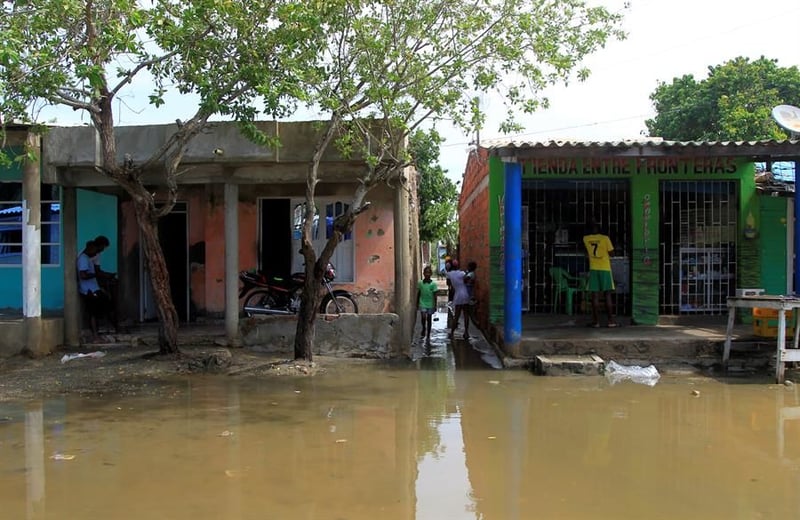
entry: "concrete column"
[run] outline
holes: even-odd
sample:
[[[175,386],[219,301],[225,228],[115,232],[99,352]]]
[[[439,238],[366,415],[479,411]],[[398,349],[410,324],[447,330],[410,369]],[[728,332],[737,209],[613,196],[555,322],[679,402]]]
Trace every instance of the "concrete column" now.
[[[505,163],[505,199],[504,203],[505,213],[502,217],[504,221],[504,259],[505,281],[504,324],[504,347],[507,353],[512,354],[518,352],[520,346],[522,322],[521,317],[522,287],[522,257],[521,214],[522,168],[520,163]]]
[[[28,354],[39,357],[46,354],[42,341],[41,295],[41,181],[39,159],[40,154],[39,137],[29,132],[26,141],[27,152],[36,156],[35,160],[26,160],[23,168],[22,197],[23,214],[22,219],[22,263],[23,309],[25,336],[25,349]]]
[[[225,219],[224,223],[225,235],[225,327],[228,346],[240,346],[240,340],[238,328],[239,324],[238,276],[239,270],[239,237],[238,214],[239,193],[238,184],[226,183],[224,187],[224,211]]]
[[[414,312],[411,305],[411,292],[412,288],[409,225],[409,207],[408,192],[402,180],[395,188],[394,206],[393,211],[394,231],[395,267],[395,312],[399,315],[400,331],[398,337],[400,350],[395,350],[395,355],[407,351],[410,347],[414,324]]]
[[[61,203],[63,267],[64,275],[64,341],[66,346],[77,347],[80,343],[80,331],[81,327],[80,308],[77,279],[77,268],[76,263],[78,254],[77,235],[77,198],[76,187],[63,187]]]

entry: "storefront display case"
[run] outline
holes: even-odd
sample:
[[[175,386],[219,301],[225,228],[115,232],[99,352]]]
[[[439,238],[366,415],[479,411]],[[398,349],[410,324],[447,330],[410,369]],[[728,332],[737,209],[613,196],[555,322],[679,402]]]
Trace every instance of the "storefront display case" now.
[[[730,272],[729,255],[728,248],[720,247],[689,247],[681,248],[679,253],[680,269],[680,310],[687,313],[702,312],[720,312],[726,309],[727,297],[731,295],[734,279],[734,273]]]

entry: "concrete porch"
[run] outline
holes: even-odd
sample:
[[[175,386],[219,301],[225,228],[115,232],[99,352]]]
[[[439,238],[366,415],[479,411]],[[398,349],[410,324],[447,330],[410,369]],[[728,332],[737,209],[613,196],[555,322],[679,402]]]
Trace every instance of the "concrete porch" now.
[[[604,359],[633,364],[668,363],[710,367],[721,363],[726,327],[726,316],[694,316],[672,320],[661,320],[665,323],[654,326],[631,325],[628,317],[618,317],[619,328],[589,328],[590,317],[586,315],[540,315],[523,315],[523,329],[519,352],[506,353],[513,362],[524,363],[541,354],[577,355],[596,354]],[[765,367],[774,360],[776,349],[776,339],[755,336],[752,324],[736,324],[734,330],[731,362],[729,368],[733,369]]]

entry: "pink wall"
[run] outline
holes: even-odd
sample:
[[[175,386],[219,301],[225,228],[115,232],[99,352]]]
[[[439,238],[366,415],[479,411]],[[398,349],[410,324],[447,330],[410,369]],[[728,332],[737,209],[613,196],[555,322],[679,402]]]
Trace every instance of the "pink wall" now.
[[[371,208],[358,216],[353,233],[355,254],[355,282],[336,285],[356,294],[360,312],[393,312],[394,286],[394,258],[393,191],[381,185],[370,193]],[[189,204],[189,247],[205,241],[205,261],[191,261],[190,266],[191,300],[199,315],[220,315],[224,313],[224,279],[225,247],[223,187],[219,185],[202,186],[181,186],[181,199]],[[253,269],[258,266],[258,196],[301,196],[300,188],[282,187],[274,189],[262,186],[241,186],[240,191],[239,216],[239,270]],[[121,229],[123,254],[135,254],[138,248],[138,231],[131,203],[125,202],[120,205],[123,216]],[[324,192],[353,193],[350,188],[333,188],[329,186]]]
[[[347,288],[360,296],[359,304],[361,312],[394,312],[394,245],[393,192],[385,187],[374,189],[370,198],[372,204],[369,210],[360,215],[355,225],[355,263],[356,283]]]

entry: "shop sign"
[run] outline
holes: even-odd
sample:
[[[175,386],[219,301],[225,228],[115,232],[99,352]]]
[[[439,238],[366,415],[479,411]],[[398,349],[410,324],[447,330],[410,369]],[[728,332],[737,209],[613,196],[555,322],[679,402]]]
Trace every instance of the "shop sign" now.
[[[625,157],[605,157],[584,159],[570,158],[538,158],[531,161],[532,168],[528,170],[533,176],[544,175],[559,175],[563,176],[576,175],[619,175],[623,176],[632,175],[729,175],[737,172],[738,159],[734,157],[651,157],[634,159]]]

